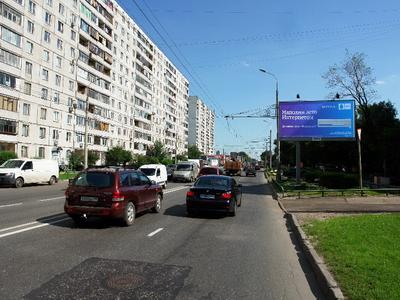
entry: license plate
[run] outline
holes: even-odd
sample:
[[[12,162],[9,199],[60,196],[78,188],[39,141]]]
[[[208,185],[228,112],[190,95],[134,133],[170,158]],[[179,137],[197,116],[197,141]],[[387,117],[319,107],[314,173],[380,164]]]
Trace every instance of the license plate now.
[[[207,199],[215,199],[215,195],[205,194],[200,194],[200,198]]]
[[[81,201],[92,202],[96,202],[98,201],[98,197],[88,196],[81,196]]]

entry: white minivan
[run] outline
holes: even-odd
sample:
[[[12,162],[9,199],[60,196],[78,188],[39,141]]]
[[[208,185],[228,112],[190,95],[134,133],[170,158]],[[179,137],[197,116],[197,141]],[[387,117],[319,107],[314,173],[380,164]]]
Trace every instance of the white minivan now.
[[[147,164],[149,165],[144,165],[139,168],[139,170],[145,174],[150,180],[154,181],[165,189],[167,185],[168,178],[166,166],[162,164]]]
[[[40,183],[44,183],[46,182],[51,185],[57,182],[59,177],[59,168],[57,160],[33,159],[10,159],[3,163],[0,167],[0,185],[12,185],[18,188],[22,187],[25,184]]]

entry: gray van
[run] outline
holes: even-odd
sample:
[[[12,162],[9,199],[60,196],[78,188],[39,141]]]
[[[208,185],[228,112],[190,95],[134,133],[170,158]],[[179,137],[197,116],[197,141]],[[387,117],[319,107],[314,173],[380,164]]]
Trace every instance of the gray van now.
[[[172,178],[174,182],[179,181],[185,181],[192,182],[196,179],[199,172],[199,167],[197,163],[196,162],[184,161],[186,162],[181,162],[176,165],[176,169],[173,172]]]

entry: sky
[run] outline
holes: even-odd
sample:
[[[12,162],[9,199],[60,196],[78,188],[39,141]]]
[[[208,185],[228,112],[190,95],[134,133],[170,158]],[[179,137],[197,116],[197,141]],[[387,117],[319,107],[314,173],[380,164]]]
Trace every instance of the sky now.
[[[254,119],[227,118],[223,116],[241,113],[256,114],[271,108],[275,101],[275,79],[270,75],[260,72],[260,68],[267,70],[275,75],[278,80],[280,101],[292,101],[299,94],[301,100],[327,100],[332,91],[327,89],[326,82],[321,76],[333,65],[343,62],[347,49],[350,53],[361,52],[365,54],[367,64],[372,68],[376,83],[377,97],[373,101],[391,101],[400,112],[400,4],[398,0],[338,0],[332,1],[310,0],[282,0],[278,1],[262,0],[253,1],[249,0],[224,1],[218,0],[187,1],[167,0],[119,0],[119,3],[187,78],[190,83],[190,95],[198,95],[217,115],[215,135],[216,150],[227,153],[234,151],[244,151],[254,158],[259,158],[260,153],[265,150],[265,142],[271,129],[273,139],[276,133],[276,121],[270,118]]]

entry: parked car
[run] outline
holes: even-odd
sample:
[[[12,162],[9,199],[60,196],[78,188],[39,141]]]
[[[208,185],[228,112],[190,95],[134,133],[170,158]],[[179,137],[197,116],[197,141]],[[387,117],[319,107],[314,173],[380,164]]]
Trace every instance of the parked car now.
[[[176,165],[174,164],[170,164],[172,165],[168,165],[167,168],[167,176],[168,180],[172,180],[173,172],[176,168]]]
[[[253,175],[251,176],[256,176],[256,170],[254,166],[247,166],[245,169],[246,176]]]
[[[237,208],[241,206],[242,200],[241,184],[237,184],[234,178],[222,175],[206,175],[200,177],[189,190],[186,195],[186,206],[188,215],[192,215],[197,212],[206,211],[212,211],[228,213],[232,216],[235,216]]]
[[[59,176],[59,168],[57,160],[33,159],[10,159],[3,163],[0,167],[0,185],[12,185],[18,188],[22,188],[25,184],[40,183],[47,183],[51,185],[57,183]]]
[[[64,208],[65,212],[79,225],[88,216],[95,216],[117,218],[122,219],[124,225],[129,226],[134,223],[136,213],[148,210],[150,209],[157,213],[161,211],[163,195],[161,186],[150,180],[146,175],[139,171],[130,169],[116,168],[104,168],[100,169],[88,169],[78,174],[70,183],[65,193],[66,198]]]
[[[191,162],[187,161],[185,162],[181,162],[177,164],[176,168],[173,173],[173,181],[182,181],[193,182],[197,176],[199,171],[199,168],[197,163],[195,162]]]
[[[199,172],[198,177],[206,175],[224,175],[224,171],[217,167],[212,167],[208,166],[206,167],[201,168]]]
[[[144,165],[139,168],[139,170],[145,174],[149,179],[154,181],[165,189],[166,188],[168,179],[167,170],[166,166],[162,164],[147,164],[149,165]]]

